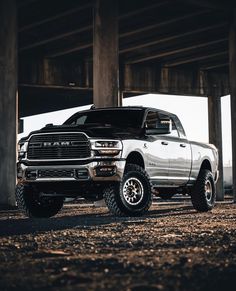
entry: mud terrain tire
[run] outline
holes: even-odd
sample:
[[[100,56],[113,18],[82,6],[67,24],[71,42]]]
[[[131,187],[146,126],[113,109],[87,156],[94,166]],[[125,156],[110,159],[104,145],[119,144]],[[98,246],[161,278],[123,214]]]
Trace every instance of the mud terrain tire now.
[[[111,185],[104,190],[104,196],[105,202],[107,206],[111,213],[117,216],[138,216],[142,215],[147,212],[150,207],[152,202],[152,198],[151,185],[149,178],[146,172],[143,168],[138,165],[132,164],[128,164],[125,169],[125,171],[121,182]]]
[[[191,198],[193,206],[196,210],[202,212],[206,212],[210,210],[214,207],[216,196],[216,190],[213,176],[210,170],[202,169],[199,174],[195,185],[193,190],[191,194]]]
[[[55,215],[60,211],[63,206],[64,198],[60,197],[45,197],[39,198],[39,193],[36,192],[31,186],[23,184],[17,184],[16,186],[16,190],[15,192],[17,205],[20,210],[27,216],[31,218],[47,218]]]

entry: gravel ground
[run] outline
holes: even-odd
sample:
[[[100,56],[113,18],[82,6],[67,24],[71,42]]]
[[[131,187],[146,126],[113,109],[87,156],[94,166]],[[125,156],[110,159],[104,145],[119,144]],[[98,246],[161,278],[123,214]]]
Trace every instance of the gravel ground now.
[[[217,204],[212,212],[204,213],[196,213],[189,202],[184,201],[179,203],[155,203],[146,216],[133,218],[116,218],[110,215],[105,207],[96,208],[78,204],[68,205],[55,217],[50,219],[26,219],[18,210],[6,211],[0,211],[0,290],[130,290],[134,291],[145,290],[236,290],[236,205],[229,202]]]

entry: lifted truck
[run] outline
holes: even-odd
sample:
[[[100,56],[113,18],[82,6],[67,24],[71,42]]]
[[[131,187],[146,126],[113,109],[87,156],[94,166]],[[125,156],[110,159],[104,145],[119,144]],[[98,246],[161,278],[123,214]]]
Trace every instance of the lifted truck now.
[[[125,215],[129,216],[142,215],[150,208],[152,201],[152,193],[158,193],[163,197],[177,193],[190,194],[193,206],[197,211],[207,211],[213,208],[215,201],[215,184],[218,178],[218,153],[216,147],[212,145],[188,141],[180,121],[176,115],[157,109],[141,107],[122,107],[115,108],[92,109],[76,113],[60,126],[49,124],[40,130],[32,132],[26,137],[19,141],[19,150],[17,168],[18,183],[16,187],[16,199],[19,208],[29,217],[49,217],[55,215],[62,207],[66,197],[82,197],[94,201],[104,198],[107,206],[114,215]]]

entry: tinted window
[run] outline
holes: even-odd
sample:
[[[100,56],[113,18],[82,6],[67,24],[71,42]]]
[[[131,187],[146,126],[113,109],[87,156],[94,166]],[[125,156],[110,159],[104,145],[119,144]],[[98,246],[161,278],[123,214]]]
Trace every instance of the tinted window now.
[[[169,116],[165,114],[159,113],[159,116],[162,120],[162,118],[166,119],[164,118],[169,118],[171,120],[172,124],[172,131],[168,134],[165,135],[170,136],[179,137],[178,131],[175,123],[173,119]]]
[[[149,111],[147,115],[145,123],[145,127],[149,129],[155,129],[157,125],[157,123],[159,119],[158,114],[156,111]]]
[[[143,116],[143,110],[136,110],[121,109],[117,110],[92,110],[87,112],[81,113],[76,114],[67,120],[64,124],[85,125],[91,125],[96,124],[103,126],[108,126],[124,128],[130,127],[133,128],[140,128],[142,124]]]

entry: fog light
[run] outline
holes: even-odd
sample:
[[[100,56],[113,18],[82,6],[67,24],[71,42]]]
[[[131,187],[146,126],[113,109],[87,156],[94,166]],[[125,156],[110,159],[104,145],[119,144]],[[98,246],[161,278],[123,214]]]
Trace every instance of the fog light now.
[[[76,175],[78,179],[89,179],[88,170],[86,169],[79,169],[77,170],[76,171]]]
[[[37,174],[36,170],[32,170],[34,171],[26,171],[26,175],[25,173],[26,177],[27,178],[31,180],[35,180],[37,178]]]
[[[98,150],[98,153],[101,155],[118,155],[120,151],[119,150],[109,149],[105,149],[101,150]]]
[[[96,172],[96,176],[98,177],[102,177],[113,176],[115,173],[116,175],[116,167],[112,166],[99,166],[101,167],[96,167],[95,172]]]

